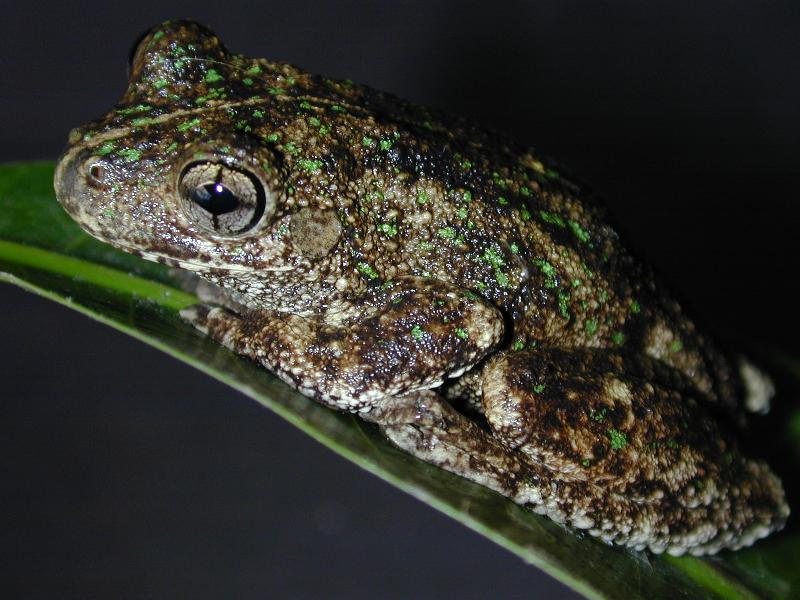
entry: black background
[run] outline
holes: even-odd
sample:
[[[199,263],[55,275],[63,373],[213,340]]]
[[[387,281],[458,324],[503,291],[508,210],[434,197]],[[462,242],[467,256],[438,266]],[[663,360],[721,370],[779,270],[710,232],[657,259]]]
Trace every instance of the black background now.
[[[605,198],[630,245],[653,264],[707,327],[791,350],[797,347],[798,232],[800,5],[796,2],[399,2],[218,2],[18,3],[3,7],[0,41],[0,160],[56,158],[71,127],[106,112],[125,88],[128,46],[142,30],[164,19],[191,16],[213,27],[232,51],[290,61],[315,72],[359,81],[502,129],[561,161]],[[3,382],[0,429],[0,579],[12,597],[214,598],[218,597],[483,598],[572,597],[570,592],[498,547],[345,462],[245,398],[161,354],[70,311],[4,285],[0,289],[0,362]]]

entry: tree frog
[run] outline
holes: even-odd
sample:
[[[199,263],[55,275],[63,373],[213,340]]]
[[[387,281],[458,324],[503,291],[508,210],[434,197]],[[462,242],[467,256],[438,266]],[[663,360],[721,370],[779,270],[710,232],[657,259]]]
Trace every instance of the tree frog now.
[[[133,49],[128,90],[109,114],[73,131],[57,167],[55,186],[60,203],[90,234],[118,248],[198,275],[201,303],[182,311],[182,317],[219,343],[263,365],[300,392],[336,410],[354,413],[375,424],[394,444],[414,456],[497,491],[529,509],[609,542],[654,552],[705,554],[747,546],[783,526],[789,512],[782,484],[767,464],[743,454],[739,440],[746,413],[765,410],[773,391],[769,378],[747,361],[725,353],[700,331],[648,269],[627,252],[596,202],[556,166],[527,147],[461,119],[449,118],[365,86],[310,74],[291,65],[230,53],[212,32],[196,22],[168,21],[148,31]]]

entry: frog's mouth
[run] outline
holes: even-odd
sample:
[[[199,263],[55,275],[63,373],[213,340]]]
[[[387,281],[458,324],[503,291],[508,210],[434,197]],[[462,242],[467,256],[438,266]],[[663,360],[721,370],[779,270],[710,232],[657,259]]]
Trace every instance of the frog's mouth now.
[[[267,272],[286,272],[294,270],[294,267],[289,265],[257,268],[251,265],[234,264],[226,262],[215,265],[213,261],[205,262],[180,259],[149,251],[127,246],[118,243],[108,242],[115,247],[149,261],[155,262],[179,269],[189,271],[196,273],[202,273],[214,270],[223,270],[227,273],[242,273]]]

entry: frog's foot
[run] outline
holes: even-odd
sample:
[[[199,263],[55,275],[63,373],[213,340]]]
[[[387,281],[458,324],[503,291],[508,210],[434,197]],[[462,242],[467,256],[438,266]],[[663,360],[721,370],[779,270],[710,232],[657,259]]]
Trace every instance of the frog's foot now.
[[[744,357],[739,358],[739,372],[745,387],[745,398],[744,407],[750,412],[761,414],[769,413],[771,400],[775,393],[775,387],[770,377]]]
[[[524,455],[509,449],[475,423],[455,410],[436,393],[429,389],[396,397],[387,398],[372,410],[361,415],[364,419],[377,423],[388,439],[401,449],[418,458],[498,492],[521,504],[530,504],[533,490],[536,506],[541,504],[540,489],[549,495],[549,485],[539,480],[539,474],[548,475],[545,470],[530,464]]]
[[[781,483],[765,464],[742,456],[732,432],[711,411],[699,392],[676,370],[650,358],[626,356],[614,350],[586,349],[565,351],[544,349],[497,355],[485,365],[483,381],[483,401],[486,418],[498,439],[550,472],[554,491],[544,511],[554,519],[584,529],[607,541],[656,552],[711,554],[723,548],[742,548],[782,527],[789,513]]]

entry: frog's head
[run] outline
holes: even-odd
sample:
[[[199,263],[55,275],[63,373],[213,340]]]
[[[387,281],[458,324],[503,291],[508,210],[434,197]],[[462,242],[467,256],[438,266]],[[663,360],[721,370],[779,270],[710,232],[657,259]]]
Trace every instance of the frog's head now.
[[[333,165],[310,130],[308,112],[297,111],[304,87],[312,86],[310,76],[290,66],[229,54],[215,35],[195,22],[167,22],[147,32],[132,52],[128,90],[112,112],[70,133],[69,145],[58,163],[55,180],[57,197],[66,210],[93,236],[146,258],[200,272],[245,271],[267,275],[271,272],[306,268],[335,246],[340,230],[338,218],[319,215],[335,215],[330,190],[335,190],[338,167]]]

